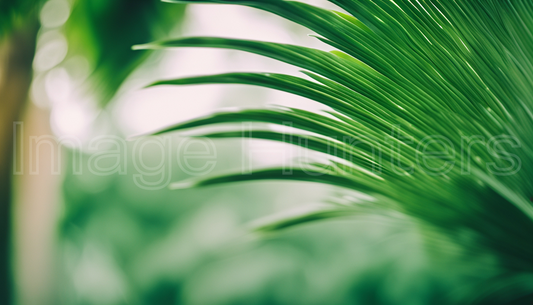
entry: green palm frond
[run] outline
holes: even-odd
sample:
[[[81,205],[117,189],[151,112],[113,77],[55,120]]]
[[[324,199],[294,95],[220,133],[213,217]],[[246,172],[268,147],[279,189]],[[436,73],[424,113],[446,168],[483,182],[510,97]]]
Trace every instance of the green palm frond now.
[[[459,236],[467,232],[476,232],[475,244],[493,250],[501,256],[506,267],[524,271],[533,271],[533,206],[528,198],[532,196],[533,149],[531,138],[533,131],[533,3],[526,1],[412,1],[330,0],[349,14],[322,9],[299,2],[275,0],[211,1],[192,1],[169,2],[239,4],[268,11],[304,26],[318,34],[317,38],[338,51],[328,52],[288,44],[208,37],[183,38],[142,45],[136,49],[149,49],[175,47],[200,47],[236,49],[276,59],[304,69],[302,77],[267,73],[231,73],[160,81],[152,85],[183,85],[221,83],[244,84],[272,88],[312,99],[329,107],[331,111],[319,113],[290,108],[245,110],[228,113],[218,113],[164,129],[156,134],[221,123],[259,122],[283,125],[287,121],[295,128],[312,134],[298,135],[287,141],[281,133],[263,130],[252,133],[252,137],[286,142],[330,155],[330,163],[309,165],[318,175],[293,170],[292,175],[284,175],[281,169],[266,169],[247,176],[236,174],[182,183],[177,186],[197,186],[256,179],[287,179],[312,181],[340,186],[367,193],[397,203],[394,208],[432,225],[453,236]],[[213,138],[241,137],[238,130],[205,135]],[[335,145],[334,153],[327,149]],[[321,215],[338,216],[329,212]]]

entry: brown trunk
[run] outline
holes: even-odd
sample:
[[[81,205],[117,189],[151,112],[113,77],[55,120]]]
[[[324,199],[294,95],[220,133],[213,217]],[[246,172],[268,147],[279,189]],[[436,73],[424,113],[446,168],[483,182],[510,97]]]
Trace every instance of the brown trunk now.
[[[38,27],[36,22],[14,30],[8,37],[4,37],[0,42],[0,158],[0,304],[12,304],[12,298],[11,245],[11,208],[13,171],[12,164],[13,142],[13,125],[19,118],[28,96],[28,92],[32,77],[32,65],[35,49],[35,44]]]

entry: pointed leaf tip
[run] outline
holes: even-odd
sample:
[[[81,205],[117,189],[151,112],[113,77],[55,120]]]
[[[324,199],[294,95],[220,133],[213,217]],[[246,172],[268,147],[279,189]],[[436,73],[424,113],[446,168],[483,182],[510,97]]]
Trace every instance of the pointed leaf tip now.
[[[138,45],[134,45],[132,46],[132,50],[145,50],[161,48],[161,47],[158,46],[153,44],[140,44]]]
[[[185,181],[175,182],[170,184],[169,187],[169,189],[174,190],[182,189],[186,189],[194,187],[197,184],[193,181],[187,180]]]

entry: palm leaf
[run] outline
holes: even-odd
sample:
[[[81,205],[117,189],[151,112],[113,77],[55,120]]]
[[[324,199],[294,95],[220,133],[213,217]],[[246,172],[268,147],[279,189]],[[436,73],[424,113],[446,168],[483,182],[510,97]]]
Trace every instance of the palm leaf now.
[[[318,34],[317,38],[336,49],[328,52],[292,45],[233,39],[202,37],[184,38],[150,43],[136,48],[200,47],[236,49],[276,59],[305,69],[303,77],[276,74],[236,73],[158,81],[155,85],[185,85],[215,83],[233,83],[260,86],[288,92],[314,100],[330,107],[331,111],[318,113],[295,109],[260,109],[216,114],[165,128],[156,134],[221,123],[258,122],[275,124],[292,123],[292,127],[311,134],[294,137],[288,141],[280,132],[256,131],[251,137],[287,142],[329,155],[329,161],[319,166],[329,169],[327,174],[305,178],[303,172],[283,176],[279,169],[266,169],[247,176],[232,174],[180,185],[197,186],[256,179],[286,179],[315,181],[379,195],[398,204],[396,209],[434,226],[459,240],[465,232],[474,232],[476,238],[469,240],[473,245],[493,251],[502,258],[502,265],[513,270],[533,272],[533,206],[528,199],[533,193],[530,174],[533,169],[531,135],[533,131],[533,4],[529,2],[499,1],[412,1],[330,0],[349,14],[326,10],[299,2],[275,0],[195,1],[170,1],[170,2],[239,4],[269,11],[306,27]],[[243,136],[237,131],[207,134],[211,139]],[[334,143],[338,149],[329,151],[330,143]],[[376,174],[376,163],[382,170]]]

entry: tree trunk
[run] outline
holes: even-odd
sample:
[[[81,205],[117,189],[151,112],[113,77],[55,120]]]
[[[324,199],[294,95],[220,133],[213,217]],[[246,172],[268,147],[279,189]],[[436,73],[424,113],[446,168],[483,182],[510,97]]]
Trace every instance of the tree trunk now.
[[[29,89],[32,78],[32,65],[35,49],[35,42],[38,29],[38,25],[34,21],[14,30],[0,41],[0,167],[0,304],[12,304],[12,284],[11,241],[11,212],[13,169],[12,163],[13,143],[13,124],[19,119],[28,96]]]

